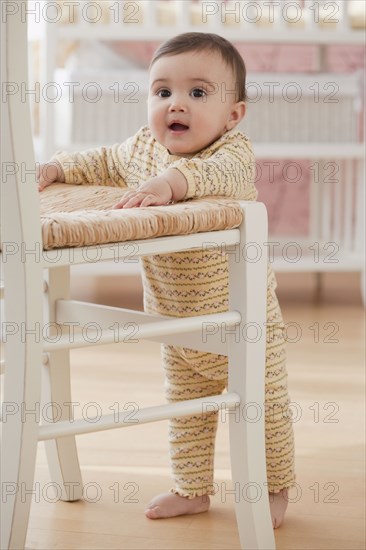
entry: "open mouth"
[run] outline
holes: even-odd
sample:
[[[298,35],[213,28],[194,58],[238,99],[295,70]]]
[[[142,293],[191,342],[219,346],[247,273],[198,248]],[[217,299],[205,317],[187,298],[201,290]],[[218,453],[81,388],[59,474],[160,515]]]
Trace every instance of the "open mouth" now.
[[[169,127],[169,129],[175,132],[179,132],[184,131],[189,129],[189,127],[183,124],[175,122],[176,123],[172,123]]]

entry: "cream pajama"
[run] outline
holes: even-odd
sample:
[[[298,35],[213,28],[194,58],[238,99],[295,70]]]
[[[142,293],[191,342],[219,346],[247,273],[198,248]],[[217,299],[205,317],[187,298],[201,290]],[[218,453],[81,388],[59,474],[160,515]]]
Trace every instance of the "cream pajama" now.
[[[185,176],[188,184],[185,200],[206,196],[224,196],[240,200],[257,200],[257,191],[254,185],[255,163],[250,141],[239,131],[228,132],[212,144],[191,158],[181,158],[171,154],[153,138],[148,128],[144,127],[132,137],[122,144],[71,154],[60,152],[55,157],[63,166],[66,183],[136,188],[139,184],[169,168],[175,168]],[[225,312],[228,308],[228,269],[227,260],[223,252],[194,251],[143,258],[144,308],[147,313],[176,317]],[[265,416],[267,472],[269,490],[276,492],[294,483],[294,447],[288,395],[283,321],[275,292],[276,281],[270,266],[268,270]],[[169,430],[172,466],[175,486],[172,491],[190,497],[213,493],[214,448],[218,413],[210,413],[205,416],[194,416],[171,420]],[[227,357],[183,348],[162,345],[162,356],[166,377],[166,392],[169,402],[198,397],[206,397],[223,392],[227,383]]]

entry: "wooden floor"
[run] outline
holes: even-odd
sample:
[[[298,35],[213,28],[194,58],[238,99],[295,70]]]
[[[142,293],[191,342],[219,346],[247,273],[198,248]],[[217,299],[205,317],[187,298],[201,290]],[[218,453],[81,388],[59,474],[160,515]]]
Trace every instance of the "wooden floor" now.
[[[291,492],[291,501],[285,523],[275,534],[278,550],[313,549],[365,549],[364,526],[364,397],[365,337],[364,316],[357,276],[334,275],[325,277],[323,296],[316,298],[313,275],[281,275],[279,279],[279,296],[288,330],[288,365],[296,442],[297,488]],[[143,516],[144,505],[152,496],[169,488],[170,484],[166,421],[142,426],[77,437],[83,474],[85,500],[74,503],[53,502],[43,447],[39,448],[36,477],[36,501],[32,507],[26,547],[30,549],[239,549],[234,512],[234,496],[227,492],[230,488],[230,477],[227,423],[220,424],[217,440],[216,461],[216,480],[220,488],[209,513],[153,522]],[[158,344],[142,343],[92,348],[72,352],[73,366],[73,399],[77,416],[92,418],[99,406],[107,413],[128,406],[133,414],[134,408],[163,403],[163,379]],[[119,295],[119,305],[141,307],[141,287],[138,279],[95,280],[88,288],[82,280],[74,286],[74,296],[87,300],[94,293],[102,303],[112,303]]]

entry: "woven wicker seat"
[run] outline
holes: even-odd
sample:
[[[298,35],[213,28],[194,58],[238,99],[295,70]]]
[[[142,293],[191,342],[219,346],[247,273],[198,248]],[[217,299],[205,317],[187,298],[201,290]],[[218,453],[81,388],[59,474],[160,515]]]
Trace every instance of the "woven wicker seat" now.
[[[59,184],[48,187],[40,194],[42,231],[44,249],[87,246],[176,235],[184,235],[203,232],[237,228],[242,221],[243,213],[239,204],[232,200],[220,197],[204,198],[165,206],[116,210],[111,209],[118,200],[124,191],[119,188],[103,186],[78,186]]]

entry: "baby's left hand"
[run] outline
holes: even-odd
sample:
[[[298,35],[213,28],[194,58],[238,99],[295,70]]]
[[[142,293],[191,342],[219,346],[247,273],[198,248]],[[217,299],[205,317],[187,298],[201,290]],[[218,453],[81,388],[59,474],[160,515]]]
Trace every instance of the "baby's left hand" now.
[[[137,189],[126,192],[118,203],[112,208],[117,209],[137,207],[142,207],[164,205],[171,201],[173,196],[172,189],[167,179],[161,176],[157,176],[152,178],[138,187]]]

